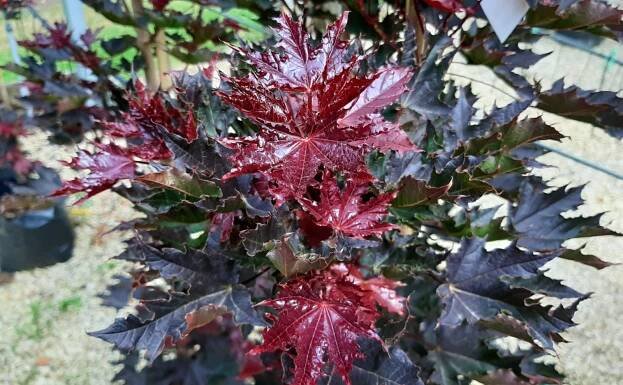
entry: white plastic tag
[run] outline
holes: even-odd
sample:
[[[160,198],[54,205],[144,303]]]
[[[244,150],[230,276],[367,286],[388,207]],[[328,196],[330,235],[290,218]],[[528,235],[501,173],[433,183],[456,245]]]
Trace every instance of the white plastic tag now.
[[[526,0],[482,0],[480,4],[492,27],[498,38],[503,43],[521,21],[529,9],[529,5]]]

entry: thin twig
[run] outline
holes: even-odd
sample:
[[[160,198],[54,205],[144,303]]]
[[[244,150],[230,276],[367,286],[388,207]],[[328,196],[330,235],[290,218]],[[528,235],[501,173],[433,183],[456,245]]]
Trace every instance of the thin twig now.
[[[574,161],[583,165],[601,172],[605,174],[623,181],[623,174],[617,172],[588,160],[577,156],[560,149],[541,143],[535,143],[537,146],[549,151],[557,154]]]
[[[270,270],[273,267],[267,267],[265,268],[251,277],[241,282],[241,284],[245,285],[251,282],[259,277]]]

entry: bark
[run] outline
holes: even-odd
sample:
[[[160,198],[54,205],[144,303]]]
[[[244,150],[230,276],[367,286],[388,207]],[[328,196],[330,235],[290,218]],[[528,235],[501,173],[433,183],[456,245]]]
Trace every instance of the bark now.
[[[137,45],[145,64],[145,75],[147,88],[151,91],[156,91],[160,85],[160,77],[158,73],[157,63],[154,57],[153,47],[153,43],[147,27],[143,26],[136,26],[137,38]],[[132,0],[132,6],[135,20],[139,20],[144,13],[144,9],[142,0]]]
[[[407,0],[406,5],[406,18],[408,23],[415,29],[416,37],[416,62],[419,66],[421,64],[426,54],[427,45],[425,27],[425,23],[422,16],[419,12],[418,7],[415,0]]]
[[[157,31],[155,39],[157,62],[158,60],[160,87],[164,90],[168,90],[172,85],[170,74],[171,69],[170,58],[168,54],[165,49],[166,47],[166,43],[164,30],[161,29]]]
[[[11,102],[10,103],[10,98],[7,86],[5,85],[3,77],[4,73],[2,69],[0,67],[0,98],[2,102],[5,106],[10,106]]]

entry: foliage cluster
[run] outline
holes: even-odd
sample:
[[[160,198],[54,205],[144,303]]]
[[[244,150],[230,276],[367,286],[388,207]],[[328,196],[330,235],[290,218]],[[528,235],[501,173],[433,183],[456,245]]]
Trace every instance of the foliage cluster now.
[[[214,61],[196,73],[174,72],[172,90],[155,90],[134,79],[125,93],[115,86],[118,109],[104,108],[100,134],[89,150],[82,150],[68,165],[85,173],[63,185],[56,195],[82,193],[83,200],[110,188],[133,203],[143,216],[118,228],[132,231],[126,250],[115,258],[133,263],[130,271],[104,297],[105,304],[133,310],[94,335],[128,353],[116,378],[128,384],[327,384],[463,385],[475,380],[486,385],[561,384],[563,378],[547,360],[570,326],[575,309],[587,296],[546,275],[543,266],[557,257],[603,269],[609,263],[563,245],[569,239],[613,234],[600,226],[600,216],[576,217],[562,216],[582,204],[581,188],[551,189],[529,171],[541,166],[535,158],[545,152],[534,143],[563,137],[540,117],[527,117],[526,110],[535,108],[599,126],[616,135],[623,118],[623,102],[615,93],[586,91],[557,81],[549,91],[530,81],[521,72],[546,56],[533,53],[525,44],[537,40],[534,27],[619,39],[622,12],[599,1],[531,1],[531,11],[505,44],[499,43],[475,1],[340,1],[341,15],[331,14],[323,1],[302,2],[276,18],[273,40],[262,43],[272,50],[245,45],[231,48],[232,75],[222,74],[216,90]],[[458,87],[446,74],[452,61],[461,58],[469,64],[489,67],[516,91],[516,101],[483,111],[470,87]],[[95,6],[122,24],[121,2],[101,0]],[[42,37],[30,44],[44,60],[55,40]],[[150,16],[168,8],[168,2],[157,1]],[[483,198],[495,196],[500,205],[488,207]],[[312,28],[329,24],[323,34]],[[108,80],[94,71],[97,83]]]

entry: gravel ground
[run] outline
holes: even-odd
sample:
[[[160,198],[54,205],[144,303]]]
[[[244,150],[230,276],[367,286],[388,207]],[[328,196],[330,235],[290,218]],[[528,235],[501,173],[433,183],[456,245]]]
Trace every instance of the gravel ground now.
[[[115,309],[101,306],[98,296],[112,280],[112,276],[123,269],[122,263],[108,259],[123,250],[123,233],[105,234],[120,221],[132,218],[136,215],[128,203],[113,193],[103,193],[82,205],[68,209],[71,217],[76,224],[76,243],[73,258],[66,263],[32,271],[16,273],[13,281],[0,287],[0,323],[2,330],[0,341],[0,385],[99,385],[110,384],[115,370],[111,363],[117,357],[108,344],[86,335],[87,331],[96,330],[108,325],[115,316]],[[25,147],[37,158],[50,166],[60,166],[56,161],[68,157],[69,152],[46,146],[46,138],[42,135],[34,135],[26,139]]]
[[[0,323],[2,330],[0,341],[0,385],[101,385],[110,384],[115,369],[110,363],[116,356],[105,343],[85,335],[85,331],[94,330],[107,325],[114,317],[114,310],[102,307],[97,296],[123,266],[108,259],[121,250],[123,236],[119,234],[103,235],[120,220],[132,218],[135,214],[126,202],[113,194],[103,193],[70,212],[77,225],[77,242],[74,258],[64,264],[28,272],[17,273],[13,282],[0,286]],[[623,332],[619,324],[623,303],[623,266],[616,266],[600,271],[565,261],[557,261],[549,266],[551,276],[562,279],[572,287],[594,293],[590,299],[581,304],[575,320],[580,324],[565,335],[570,342],[559,348],[559,366],[568,376],[568,385],[610,385],[623,384]],[[623,200],[619,199],[623,190],[623,182],[555,154],[549,154],[541,160],[552,167],[538,172],[556,186],[587,184],[583,195],[586,201],[577,214],[584,215],[607,212],[601,219],[604,226],[623,233]],[[537,48],[539,52],[556,51],[532,72],[546,84],[561,76],[580,83],[583,87],[598,87],[602,84],[604,89],[620,90],[623,69],[615,66],[602,78],[603,63],[571,48],[560,47],[549,41],[543,41]],[[552,145],[615,170],[623,172],[623,144],[595,128],[543,114],[545,119],[569,137],[560,144]],[[589,240],[585,250],[613,262],[623,262],[619,250],[623,249],[623,237],[598,237]],[[25,142],[26,149],[50,166],[58,167],[57,159],[67,158],[69,152],[46,146],[42,135],[34,135]],[[481,83],[473,85],[484,105],[509,101],[507,97]],[[469,71],[465,66],[455,65],[450,72],[492,83],[494,78],[482,69]],[[597,47],[608,52],[613,47]],[[532,110],[529,114],[542,114]]]

